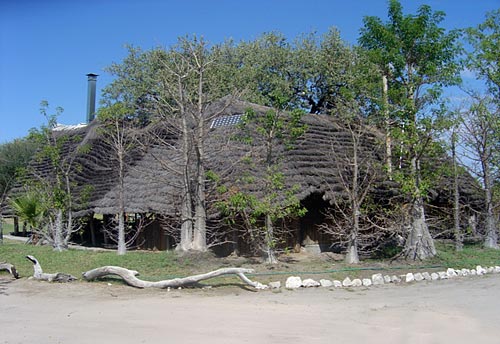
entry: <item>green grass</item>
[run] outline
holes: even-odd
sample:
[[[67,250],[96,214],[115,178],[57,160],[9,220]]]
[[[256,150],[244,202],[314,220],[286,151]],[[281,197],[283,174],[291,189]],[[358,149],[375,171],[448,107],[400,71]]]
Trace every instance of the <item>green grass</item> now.
[[[14,231],[14,226],[12,222],[8,221],[4,221],[2,224],[3,232],[3,234],[9,234]]]
[[[192,267],[188,259],[181,259],[172,252],[130,252],[123,256],[118,256],[115,251],[103,252],[96,252],[76,250],[69,250],[61,252],[54,252],[51,247],[45,246],[34,246],[15,241],[5,240],[0,246],[0,261],[8,262],[15,265],[20,274],[24,277],[31,275],[33,271],[32,264],[24,257],[31,254],[37,258],[45,272],[64,272],[79,277],[82,272],[98,267],[108,265],[115,265],[139,271],[143,279],[154,280],[164,279],[182,275],[184,271],[191,273]]]
[[[483,248],[481,245],[465,245],[462,251],[456,252],[453,244],[448,244],[438,243],[436,246],[438,253],[437,257],[436,257],[431,260],[446,267],[463,268],[474,268],[478,265],[484,266],[500,266],[500,250],[490,249]]]
[[[98,267],[109,265],[115,265],[138,271],[142,279],[154,281],[203,273],[223,267],[245,267],[255,269],[257,273],[251,278],[263,283],[280,280],[284,282],[287,277],[299,273],[302,278],[312,278],[318,280],[322,278],[335,279],[342,279],[348,276],[352,278],[366,278],[377,272],[393,275],[403,274],[407,271],[417,271],[425,267],[439,265],[434,270],[442,270],[448,267],[459,268],[473,268],[477,265],[488,266],[500,265],[500,250],[484,249],[479,246],[466,246],[462,252],[455,252],[453,245],[437,244],[438,256],[427,261],[419,262],[398,261],[391,263],[387,260],[365,260],[355,266],[346,264],[340,261],[332,261],[319,256],[305,259],[291,259],[287,261],[284,256],[282,262],[276,266],[272,266],[257,263],[255,259],[239,258],[217,258],[210,254],[199,254],[180,256],[171,251],[152,252],[138,251],[131,251],[123,256],[118,256],[115,251],[98,252],[75,250],[69,250],[62,252],[54,252],[51,247],[27,245],[21,242],[5,239],[3,244],[0,244],[0,262],[4,261],[15,265],[22,277],[31,276],[33,272],[32,265],[24,256],[33,254],[40,262],[45,272],[64,272],[80,277],[82,272]],[[214,279],[208,283],[222,286],[234,283],[240,283],[234,276]]]

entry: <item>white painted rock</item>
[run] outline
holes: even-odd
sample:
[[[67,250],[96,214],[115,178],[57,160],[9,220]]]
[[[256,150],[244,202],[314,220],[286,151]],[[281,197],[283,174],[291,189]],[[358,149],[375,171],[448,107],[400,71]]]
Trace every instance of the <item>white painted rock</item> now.
[[[426,280],[432,280],[431,275],[427,272],[423,272],[422,275],[423,279]]]
[[[285,283],[285,287],[288,289],[296,289],[301,287],[302,283],[301,277],[291,276],[289,277],[288,277]]]
[[[362,283],[364,287],[365,286],[368,287],[372,285],[372,280],[367,278],[363,278],[365,279],[362,279]]]
[[[320,285],[320,283],[312,279],[306,279],[302,281],[302,286],[307,288],[312,287],[319,287]]]
[[[462,277],[463,275],[463,273],[461,269],[460,270],[456,269],[455,268],[455,272],[457,276]]]
[[[334,285],[332,281],[330,280],[324,279],[322,279],[319,281],[321,286],[324,287],[332,287]]]
[[[383,285],[385,283],[382,274],[378,273],[379,274],[373,274],[372,277],[372,281],[373,285]]]
[[[334,287],[337,288],[341,288],[343,286],[341,281],[337,280],[334,280],[333,283]]]
[[[264,290],[269,288],[268,286],[263,284],[259,282],[256,282],[255,286],[254,286],[255,288],[260,290]]]
[[[384,275],[384,283],[391,283],[392,281],[391,282],[391,277],[387,275]]]
[[[486,273],[486,270],[479,265],[476,268],[477,275],[482,275]]]
[[[359,279],[356,279],[352,280],[352,286],[354,287],[358,287],[362,286],[362,281]]]
[[[487,267],[486,269],[487,273],[493,273],[495,269],[494,267]]]
[[[455,273],[455,269],[452,268],[448,268],[446,272],[448,278],[452,278],[457,276],[456,271]]]
[[[406,274],[405,277],[405,282],[410,283],[408,282],[413,282],[415,279],[415,277],[413,273],[410,272]]]
[[[281,282],[279,281],[275,281],[277,282],[270,282],[268,286],[269,286],[270,289],[280,289],[281,287]]]
[[[439,275],[437,273],[433,272],[430,276],[431,276],[431,280],[432,280],[434,281],[439,279]]]
[[[465,269],[465,268],[461,270],[463,276],[468,276],[470,275],[470,271],[469,269]]]
[[[342,282],[342,286],[345,287],[350,287],[352,284],[352,282],[350,278],[348,277],[346,277]]]
[[[500,266],[495,266],[494,269],[495,274],[496,273],[500,273]]]
[[[401,282],[401,278],[395,275],[391,276],[391,282],[394,283],[399,283]]]
[[[424,278],[421,273],[415,273],[414,276],[414,280],[418,282],[423,281],[424,279]]]
[[[477,275],[477,271],[475,269],[471,269],[470,271],[470,275],[474,275],[473,276]]]
[[[448,276],[446,272],[442,271],[440,271],[439,273],[438,271],[439,278],[442,279],[448,279]]]

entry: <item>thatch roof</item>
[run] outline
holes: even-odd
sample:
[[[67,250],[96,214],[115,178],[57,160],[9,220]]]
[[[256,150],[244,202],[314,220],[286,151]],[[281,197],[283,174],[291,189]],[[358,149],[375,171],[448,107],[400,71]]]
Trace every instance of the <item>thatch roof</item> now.
[[[326,201],[344,193],[337,170],[342,166],[344,156],[349,156],[352,145],[351,136],[342,122],[330,116],[307,114],[301,119],[307,130],[290,148],[280,144],[275,147],[275,155],[279,161],[279,169],[284,174],[287,188],[298,187],[296,195],[301,201],[313,194],[321,194]],[[161,122],[142,129],[142,142],[131,150],[124,181],[126,213],[154,213],[174,216],[178,211],[181,196],[180,153],[178,136]],[[89,198],[77,205],[76,216],[82,216],[92,213],[113,214],[118,212],[118,167],[111,148],[98,129],[101,124],[96,120],[87,126],[59,132],[69,137],[64,146],[64,156],[75,160],[72,181],[77,185],[75,195],[81,194],[86,190],[91,190]],[[264,143],[256,137],[251,143],[238,140],[239,126],[229,125],[212,128],[207,124],[208,135],[206,141],[206,169],[214,172],[221,177],[221,182],[229,188],[245,189],[250,192],[259,193],[262,187],[263,165],[258,163],[264,155]],[[376,129],[367,126],[361,142],[361,157],[383,163],[383,155],[379,144],[383,137]],[[258,115],[264,115],[270,108],[235,100],[230,104],[221,102],[213,104],[209,110],[222,116],[242,114],[251,107]],[[378,178],[373,191],[381,197],[391,197],[400,193],[396,184],[385,179],[381,174]],[[38,174],[47,173],[48,165],[43,161],[33,163]],[[254,176],[254,183],[243,182],[241,177],[248,173]],[[85,146],[90,148],[79,154],[78,149]],[[155,140],[156,136],[161,136],[165,144]]]

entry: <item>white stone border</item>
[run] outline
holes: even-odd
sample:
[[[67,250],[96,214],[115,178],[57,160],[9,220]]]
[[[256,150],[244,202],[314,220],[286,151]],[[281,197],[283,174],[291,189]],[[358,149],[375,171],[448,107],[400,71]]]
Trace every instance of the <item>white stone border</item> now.
[[[395,283],[408,283],[424,281],[432,281],[462,277],[477,276],[494,273],[500,273],[500,266],[495,266],[483,268],[479,265],[474,269],[459,269],[449,268],[445,271],[433,272],[432,273],[426,272],[409,273],[401,275],[383,275],[380,273],[374,274],[369,278],[362,278],[364,279],[346,277],[343,281],[335,280],[321,279],[319,282],[309,278],[303,280],[297,276],[292,276],[288,277],[285,284],[285,288],[289,289],[293,289],[315,287],[333,287],[337,288],[358,287],[364,286],[365,287]],[[281,282],[270,282],[268,286],[271,289],[279,289],[281,286]]]

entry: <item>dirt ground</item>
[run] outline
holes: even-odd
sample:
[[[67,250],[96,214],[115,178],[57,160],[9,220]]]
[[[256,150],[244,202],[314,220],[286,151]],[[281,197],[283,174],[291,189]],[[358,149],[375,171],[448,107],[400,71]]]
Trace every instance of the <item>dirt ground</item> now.
[[[8,275],[1,275],[0,280],[0,343],[74,343],[319,343],[482,343],[500,343],[500,274],[433,282],[421,282],[410,285],[387,285],[379,287],[350,289],[333,289],[323,288],[256,292],[242,286],[216,287],[200,290],[141,290],[117,284],[80,282],[69,284],[53,284],[24,279],[12,281]]]

